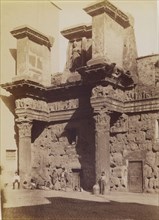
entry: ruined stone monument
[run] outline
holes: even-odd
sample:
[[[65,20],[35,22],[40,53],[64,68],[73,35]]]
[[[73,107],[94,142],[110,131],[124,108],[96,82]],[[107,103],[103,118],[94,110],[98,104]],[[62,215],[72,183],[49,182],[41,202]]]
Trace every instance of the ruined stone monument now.
[[[159,66],[159,55],[152,55],[145,57],[137,57],[137,52],[132,17],[121,11],[108,1],[101,1],[84,9],[92,18],[92,25],[81,25],[63,30],[62,35],[68,39],[67,61],[64,74],[57,74],[52,80],[49,75],[50,49],[52,45],[50,38],[29,27],[19,27],[10,32],[17,38],[17,76],[10,82],[1,86],[14,95],[16,107],[15,112],[16,116],[15,123],[18,129],[17,135],[19,158],[19,172],[22,180],[26,181],[33,176],[39,182],[48,181],[54,168],[59,174],[64,167],[67,171],[69,176],[69,186],[73,188],[77,186],[87,190],[92,190],[93,186],[97,183],[102,172],[106,172],[106,191],[154,192],[159,192]],[[70,72],[64,83],[62,79],[65,72]]]

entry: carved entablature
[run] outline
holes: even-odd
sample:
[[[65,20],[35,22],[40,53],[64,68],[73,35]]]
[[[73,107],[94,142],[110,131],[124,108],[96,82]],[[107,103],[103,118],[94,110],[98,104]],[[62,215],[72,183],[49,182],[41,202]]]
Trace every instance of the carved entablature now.
[[[122,114],[118,119],[113,125],[110,130],[111,133],[120,133],[127,132],[128,130],[128,116],[126,114]]]
[[[97,59],[91,60],[87,62],[87,66],[82,67],[77,69],[78,73],[80,74],[82,78],[84,83],[88,83],[100,81],[103,80],[101,81],[109,82],[115,86],[113,87],[131,87],[134,85],[134,81],[133,80],[132,75],[128,70],[124,70],[124,69],[116,65],[116,63],[108,63],[108,61],[103,58],[99,58]]]
[[[52,112],[67,110],[77,109],[79,106],[79,100],[77,99],[70,99],[72,100],[60,101],[59,101],[47,104],[49,105],[49,111]]]
[[[100,97],[108,97],[121,101],[125,100],[124,99],[124,92],[122,90],[118,89],[114,89],[112,85],[105,86],[99,85],[95,87],[92,90],[92,94],[91,99],[92,99]]]
[[[111,86],[104,87],[100,85],[97,86],[92,89],[92,97],[91,98],[103,97],[107,97],[109,95],[109,91],[113,90],[110,88]]]
[[[18,99],[15,101],[16,107],[16,109],[30,109],[38,111],[40,111],[48,113],[49,111],[48,106],[46,102],[41,100],[37,100],[30,98],[21,98],[23,99]]]
[[[33,126],[32,122],[28,121],[24,121],[22,122],[17,122],[17,126],[19,129],[19,136],[20,138],[27,137],[31,137],[31,134],[32,124]]]

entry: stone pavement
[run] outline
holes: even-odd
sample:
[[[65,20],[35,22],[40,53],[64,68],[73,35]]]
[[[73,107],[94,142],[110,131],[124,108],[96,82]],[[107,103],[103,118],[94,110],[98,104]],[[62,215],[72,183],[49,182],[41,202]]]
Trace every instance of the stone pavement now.
[[[82,192],[76,192],[74,191],[68,192],[49,190],[19,190],[5,189],[4,192],[4,196],[5,202],[3,203],[3,207],[6,208],[16,207],[29,206],[47,204],[51,203],[50,202],[49,198],[57,197],[66,198],[70,198],[82,200],[101,202],[108,202],[108,203],[112,201],[123,203],[133,203],[149,205],[155,206],[159,206],[159,194],[151,194],[137,193],[115,192],[111,192],[105,195],[93,195],[92,193],[84,191]]]

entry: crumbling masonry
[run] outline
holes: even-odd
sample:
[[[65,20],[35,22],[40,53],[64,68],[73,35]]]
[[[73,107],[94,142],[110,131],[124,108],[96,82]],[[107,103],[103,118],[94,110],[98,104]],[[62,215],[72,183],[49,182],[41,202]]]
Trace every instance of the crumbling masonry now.
[[[67,62],[64,72],[50,76],[50,53],[52,45],[50,38],[27,26],[17,28],[10,32],[17,40],[17,74],[11,83],[3,84],[3,88],[12,93],[15,99],[15,123],[19,131],[17,134],[19,158],[18,162],[21,179],[25,181],[33,177],[40,183],[50,180],[50,175],[55,168],[59,173],[64,166],[71,177],[70,187],[78,185],[89,191],[98,180],[102,171],[106,171],[107,185],[107,191],[154,192],[159,192],[159,55],[154,55],[137,58],[137,54],[133,24],[133,18],[124,13],[106,0],[92,5],[84,9],[92,18],[92,26],[82,25],[61,31],[62,35],[68,39]]]

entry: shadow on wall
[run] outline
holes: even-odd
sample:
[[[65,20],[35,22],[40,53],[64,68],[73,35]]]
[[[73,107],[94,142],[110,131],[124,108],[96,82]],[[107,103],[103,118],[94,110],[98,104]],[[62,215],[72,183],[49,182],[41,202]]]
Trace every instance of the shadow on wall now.
[[[1,100],[2,100],[5,105],[13,115],[14,117],[15,115],[15,99],[13,95],[8,96],[0,95]]]
[[[91,88],[87,88],[84,92],[84,89],[80,92],[84,94],[78,94],[77,97],[79,101],[79,105],[77,110],[74,113],[71,118],[68,122],[64,129],[68,139],[70,146],[76,152],[76,156],[75,163],[73,163],[72,170],[74,177],[74,181],[77,182],[79,177],[80,187],[81,187],[85,190],[92,190],[92,188],[95,183],[95,134],[94,123],[91,104],[90,103],[91,92]],[[80,164],[80,167],[77,165]]]
[[[94,124],[92,110],[90,103],[91,88],[83,88],[79,91],[73,90],[72,89],[66,94],[62,94],[61,92],[49,102],[57,102],[78,99],[78,107],[68,121],[65,120],[56,122],[53,121],[47,124],[43,122],[34,121],[32,129],[32,138],[33,150],[35,153],[34,166],[34,170],[41,175],[48,180],[49,176],[52,172],[54,168],[58,170],[62,169],[64,166],[67,170],[67,166],[71,172],[73,176],[74,182],[75,187],[79,180],[80,187],[81,187],[85,190],[92,190],[92,188],[95,183],[95,143]]]
[[[17,68],[16,64],[17,58],[17,49],[12,48],[10,49],[9,50],[11,55],[15,61],[15,73],[17,73]]]
[[[1,95],[0,97],[3,102],[7,108],[12,114],[14,118],[16,118],[15,111],[15,107],[16,109],[15,104],[15,99],[13,95],[7,96]],[[17,147],[18,145],[19,142],[18,141],[19,138],[18,137],[18,129],[15,123],[14,128],[15,133],[14,137],[16,142]]]

